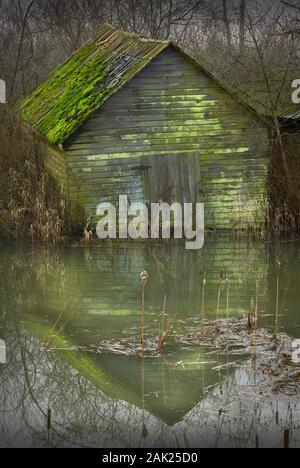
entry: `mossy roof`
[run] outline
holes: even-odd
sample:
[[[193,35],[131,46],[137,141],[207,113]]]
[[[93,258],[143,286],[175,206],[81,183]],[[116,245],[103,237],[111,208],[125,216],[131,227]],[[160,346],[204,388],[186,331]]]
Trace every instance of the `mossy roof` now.
[[[19,109],[22,118],[26,123],[46,137],[51,144],[61,144],[109,98],[129,81],[163,50],[169,46],[169,42],[145,39],[135,34],[124,32],[110,25],[106,25],[92,39],[76,52],[59,68],[55,71],[20,104]]]
[[[187,55],[178,47],[168,41],[157,41],[144,38],[136,34],[126,32],[106,24],[93,38],[77,51],[60,67],[56,70],[26,98],[19,106],[19,111],[24,122],[44,136],[52,144],[62,144],[97,110],[114,94],[131,80],[165,49],[171,46],[183,54],[220,86],[224,90],[238,100],[240,104],[257,116],[257,112],[247,103],[243,102],[236,94],[228,90],[204,67]]]

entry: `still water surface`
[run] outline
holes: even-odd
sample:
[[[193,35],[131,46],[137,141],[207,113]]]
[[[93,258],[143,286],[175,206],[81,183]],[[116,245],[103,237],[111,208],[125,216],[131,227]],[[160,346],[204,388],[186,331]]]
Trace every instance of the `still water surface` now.
[[[86,348],[105,340],[130,340],[140,334],[141,298],[140,274],[145,268],[150,276],[146,290],[146,333],[159,334],[162,311],[165,307],[165,321],[174,320],[174,331],[182,333],[193,326],[198,327],[201,313],[203,277],[206,276],[205,301],[205,317],[215,319],[220,273],[221,269],[228,280],[221,289],[220,316],[227,315],[227,286],[229,293],[229,314],[240,317],[247,315],[259,281],[259,326],[274,328],[278,269],[280,293],[279,300],[281,329],[300,339],[300,242],[275,243],[234,242],[225,238],[207,241],[204,250],[187,252],[182,245],[105,244],[88,247],[79,245],[52,247],[0,246],[0,339],[6,343],[6,363],[0,364],[0,447],[67,447],[72,446],[133,447],[221,447],[282,446],[284,427],[291,429],[291,446],[298,446],[300,441],[300,401],[280,395],[271,398],[259,393],[257,386],[258,377],[246,358],[235,365],[236,356],[207,353],[197,347],[183,348],[170,343],[162,357],[140,357],[78,351],[78,347]],[[42,344],[61,314],[58,330],[61,347],[53,351],[44,351]],[[53,409],[51,430],[47,428],[47,408]]]

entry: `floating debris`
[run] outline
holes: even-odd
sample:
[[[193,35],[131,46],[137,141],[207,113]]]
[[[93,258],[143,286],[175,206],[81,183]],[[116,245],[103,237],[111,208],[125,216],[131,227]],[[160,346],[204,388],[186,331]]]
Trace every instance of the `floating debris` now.
[[[284,339],[291,345],[292,339],[283,334],[275,338],[273,333],[265,329],[249,330],[247,323],[247,319],[243,318],[219,319],[218,329],[216,332],[215,321],[206,320],[202,324],[204,330],[204,334],[194,331],[199,329],[199,325],[195,321],[190,323],[188,329],[184,332],[176,332],[173,328],[173,321],[171,321],[172,329],[168,335],[168,339],[164,344],[164,349],[167,353],[175,347],[185,349],[189,348],[200,347],[208,354],[228,354],[248,357],[252,355],[255,348],[257,354],[268,358],[270,352],[273,358],[280,343]],[[86,352],[118,354],[129,356],[135,355],[140,356],[144,348],[144,356],[158,356],[162,354],[162,350],[159,345],[161,337],[156,334],[145,333],[144,347],[142,346],[140,336],[136,335],[125,339],[109,340],[86,346],[76,348]]]
[[[281,335],[278,338],[278,350],[276,356],[270,356],[264,360],[260,365],[260,370],[264,375],[272,384],[272,391],[276,393],[282,393],[288,396],[300,396],[300,362],[298,363],[294,362],[293,357],[293,344],[294,340],[285,335]]]
[[[199,322],[190,322],[186,331],[179,333],[171,328],[163,347],[160,346],[161,336],[149,333],[145,335],[143,344],[138,334],[130,338],[115,340],[109,340],[86,346],[77,347],[77,351],[99,354],[112,354],[130,357],[130,356],[150,358],[161,357],[164,352],[169,357],[174,351],[200,348],[206,356],[215,355],[235,356],[235,361],[215,367],[214,370],[219,371],[232,367],[239,368],[243,362],[246,366],[251,358],[258,382],[253,387],[253,395],[257,398],[265,397],[271,393],[283,393],[289,396],[300,396],[300,363],[295,362],[295,340],[284,333],[274,335],[274,331],[262,328],[249,329],[247,317],[241,319],[237,318],[219,319],[217,331],[215,321],[200,320],[200,332],[194,332],[199,329]],[[251,392],[247,390],[250,399]]]

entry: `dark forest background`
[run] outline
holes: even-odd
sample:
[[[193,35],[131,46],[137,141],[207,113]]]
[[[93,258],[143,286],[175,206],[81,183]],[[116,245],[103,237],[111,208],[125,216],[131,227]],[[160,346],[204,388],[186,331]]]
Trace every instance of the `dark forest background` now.
[[[50,71],[54,69],[86,41],[106,22],[154,39],[172,39],[203,63],[222,81],[243,93],[261,112],[274,110],[290,101],[292,80],[300,77],[299,51],[300,37],[300,2],[295,0],[287,1],[277,0],[66,0],[0,0],[0,66],[1,78],[7,81],[10,99],[17,99],[36,86]]]

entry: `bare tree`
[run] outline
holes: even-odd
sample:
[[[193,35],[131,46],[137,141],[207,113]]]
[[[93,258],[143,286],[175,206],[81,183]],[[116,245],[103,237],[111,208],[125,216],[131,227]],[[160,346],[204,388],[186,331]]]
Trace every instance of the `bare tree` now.
[[[239,44],[240,54],[243,54],[245,49],[245,42],[246,22],[246,0],[240,0],[240,12],[239,31]]]
[[[184,30],[205,3],[203,0],[191,0],[187,1],[179,0],[113,0],[112,4],[113,18],[123,29],[128,29],[156,39],[167,39],[171,37],[177,27]]]
[[[21,0],[13,0],[14,7],[16,8],[17,16],[19,18],[20,36],[18,43],[16,60],[14,66],[12,73],[11,84],[11,93],[14,93],[18,71],[20,71],[21,67],[26,67],[30,61],[32,57],[32,52],[26,60],[26,64],[22,59],[22,55],[25,39],[26,33],[28,33],[28,37],[30,37],[30,31],[29,27],[30,17],[31,12],[33,9],[36,0],[32,0],[23,8]],[[31,52],[32,50],[32,43],[31,45]]]
[[[226,36],[227,44],[228,47],[231,47],[231,27],[229,18],[228,13],[228,7],[227,0],[222,0],[223,10],[223,20],[225,28],[225,32]]]

